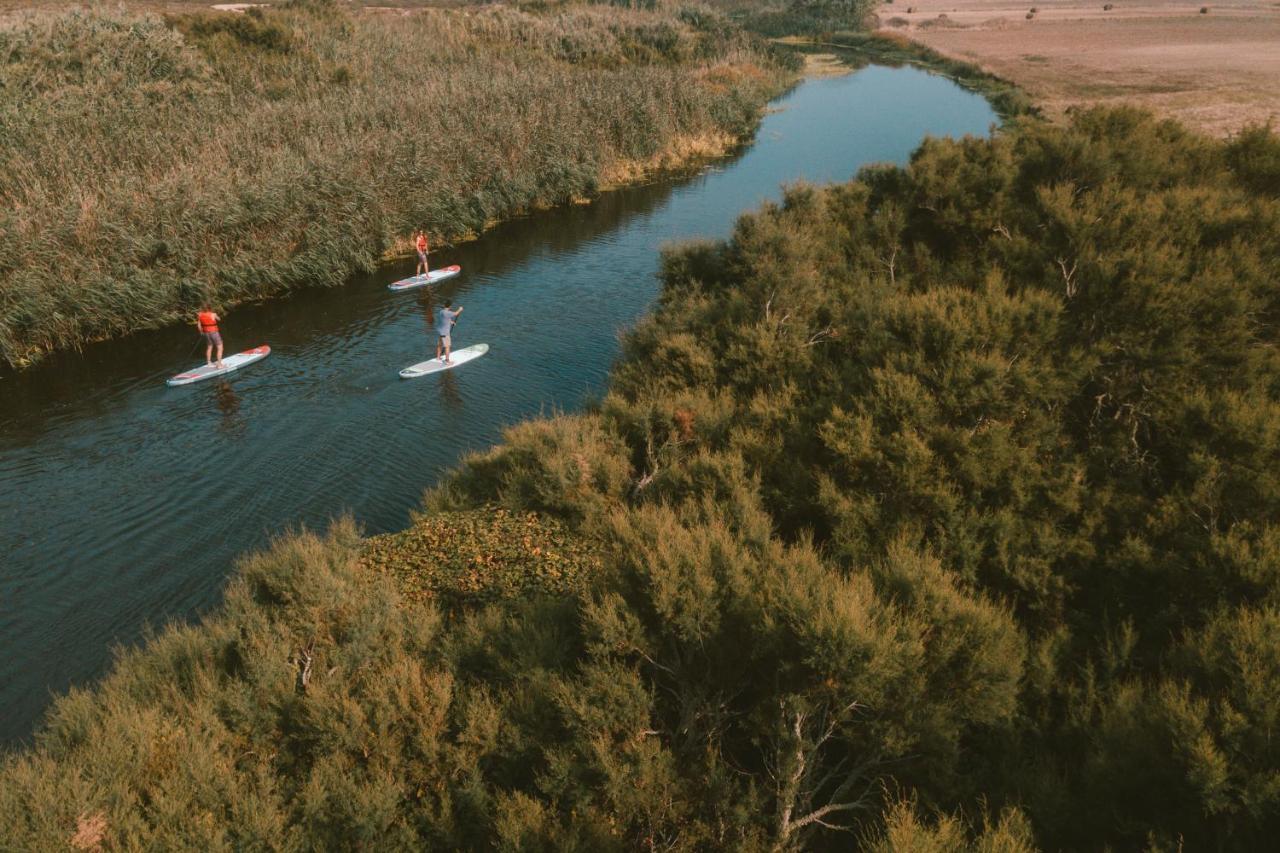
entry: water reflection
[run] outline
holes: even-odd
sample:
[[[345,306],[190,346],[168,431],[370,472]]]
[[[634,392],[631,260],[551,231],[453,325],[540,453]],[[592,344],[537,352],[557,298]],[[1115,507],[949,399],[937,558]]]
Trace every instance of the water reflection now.
[[[224,378],[214,380],[214,394],[217,408],[222,415],[218,430],[227,435],[237,437],[244,435],[247,424],[246,418],[241,414],[241,402],[231,383]]]
[[[453,370],[447,370],[438,374],[438,389],[440,396],[440,401],[444,408],[456,412],[461,412],[464,407],[464,398],[460,389],[458,379]]]
[[[425,343],[424,350],[433,351],[436,339],[435,326],[436,301],[433,286],[422,287],[415,295],[415,300],[422,323],[423,334]]]

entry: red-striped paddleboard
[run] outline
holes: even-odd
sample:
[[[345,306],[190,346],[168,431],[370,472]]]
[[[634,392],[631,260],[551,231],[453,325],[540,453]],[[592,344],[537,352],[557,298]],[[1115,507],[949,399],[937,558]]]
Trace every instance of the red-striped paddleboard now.
[[[458,275],[462,269],[457,264],[443,268],[429,271],[426,275],[418,275],[395,282],[388,286],[389,290],[396,292],[433,284]]]
[[[170,386],[178,386],[190,384],[226,374],[265,358],[271,353],[271,348],[266,344],[223,358],[223,367],[219,368],[214,365],[204,365],[192,370],[174,376],[165,382]]]

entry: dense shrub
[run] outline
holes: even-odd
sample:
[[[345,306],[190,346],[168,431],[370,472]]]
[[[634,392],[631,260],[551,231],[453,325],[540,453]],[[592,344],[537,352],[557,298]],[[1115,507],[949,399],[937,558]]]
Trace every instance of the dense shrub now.
[[[1229,142],[1227,156],[1228,162],[1242,183],[1250,189],[1280,196],[1280,139],[1267,127],[1256,126],[1245,129]]]
[[[1029,655],[1018,698],[1020,726],[970,741],[969,761],[952,781],[936,771],[925,787],[930,801],[970,809],[978,802],[1019,804],[1049,846],[1079,847],[1189,844],[1250,850],[1277,828],[1269,732],[1280,647],[1267,631],[1277,594],[1280,435],[1273,326],[1280,259],[1280,211],[1267,172],[1275,137],[1257,129],[1224,147],[1132,110],[1080,112],[1067,129],[1031,123],[993,141],[928,141],[906,170],[871,168],[854,184],[822,190],[794,187],[781,203],[741,222],[730,244],[695,246],[668,256],[661,312],[631,335],[603,411],[619,419],[632,446],[661,448],[661,468],[690,472],[705,468],[709,453],[738,457],[784,539],[816,542],[834,564],[876,578],[881,594],[902,600],[898,582],[873,567],[908,544],[938,560],[930,600],[952,579],[957,602],[978,591],[1012,606]],[[651,417],[643,430],[631,414],[679,401],[706,430],[677,442],[672,418]],[[1013,659],[1017,642],[960,652],[967,664]],[[682,341],[697,339],[700,367],[690,370]],[[989,671],[961,679],[966,684],[994,684]],[[703,478],[703,494],[725,495],[722,485]],[[950,618],[932,609],[922,618],[939,627]]]
[[[1024,815],[1015,809],[1006,811],[993,821],[984,814],[982,830],[972,838],[972,830],[963,816],[939,815],[935,821],[922,820],[917,805],[907,799],[893,804],[886,812],[884,831],[870,833],[864,838],[862,849],[872,853],[951,853],[970,850],[976,853],[1025,853],[1036,849],[1031,828]]]
[[[567,416],[551,421],[529,421],[505,430],[503,443],[490,451],[468,455],[461,471],[428,496],[427,507],[433,510],[464,509],[492,502],[513,511],[532,510],[549,513],[579,523],[588,518],[599,518],[620,505],[631,482],[626,447],[622,440],[605,429],[596,418]]]

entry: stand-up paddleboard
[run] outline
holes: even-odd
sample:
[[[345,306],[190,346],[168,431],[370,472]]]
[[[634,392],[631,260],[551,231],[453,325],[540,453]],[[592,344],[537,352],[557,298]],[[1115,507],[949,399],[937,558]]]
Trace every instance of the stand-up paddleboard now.
[[[399,371],[400,377],[405,379],[416,378],[444,371],[467,363],[478,358],[488,352],[489,345],[483,343],[452,351],[450,363],[445,363],[437,358],[416,364]]]
[[[458,275],[462,269],[457,264],[431,271],[424,275],[417,275],[392,283],[387,287],[392,291],[402,291],[436,283],[452,277]]]
[[[227,374],[247,365],[258,361],[270,354],[271,350],[268,345],[263,345],[224,358],[222,369],[212,365],[204,365],[196,369],[179,374],[167,380],[166,384],[170,386],[177,386],[186,385]]]

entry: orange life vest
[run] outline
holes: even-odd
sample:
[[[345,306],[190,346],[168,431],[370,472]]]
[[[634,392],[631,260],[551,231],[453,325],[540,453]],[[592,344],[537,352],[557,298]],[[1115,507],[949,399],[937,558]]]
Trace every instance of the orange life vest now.
[[[418,251],[423,252],[427,251],[428,245],[425,235],[419,235],[417,239],[416,244]]]
[[[202,333],[211,333],[218,332],[218,328],[216,320],[216,314],[212,312],[203,311],[198,313],[198,322]]]

